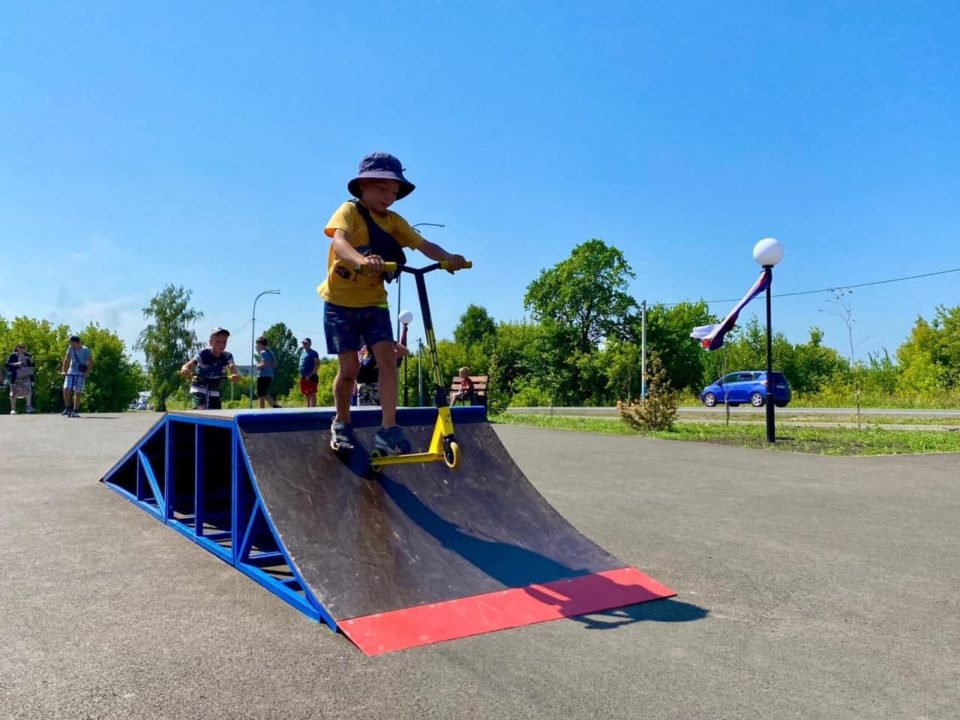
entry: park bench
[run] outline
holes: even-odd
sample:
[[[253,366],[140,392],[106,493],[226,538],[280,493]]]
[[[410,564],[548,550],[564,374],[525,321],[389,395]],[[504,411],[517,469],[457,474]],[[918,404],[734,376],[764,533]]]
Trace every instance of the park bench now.
[[[453,405],[459,402],[464,404],[483,405],[487,405],[487,396],[488,376],[485,375],[469,376],[473,384],[473,393],[468,404],[462,400],[458,400],[457,396],[461,388],[461,377],[455,376],[452,381],[449,398],[450,404]]]

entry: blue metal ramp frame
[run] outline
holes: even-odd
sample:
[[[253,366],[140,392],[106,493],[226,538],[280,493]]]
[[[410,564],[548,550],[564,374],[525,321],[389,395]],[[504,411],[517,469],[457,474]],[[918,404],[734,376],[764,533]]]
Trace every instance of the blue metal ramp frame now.
[[[324,622],[336,631],[337,624],[312,593],[292,562],[263,506],[252,469],[239,432],[239,424],[245,413],[219,413],[168,413],[101,479],[107,486],[164,523],[234,567],[315,621]],[[272,419],[287,421],[308,413],[314,421],[325,412],[325,422],[330,423],[333,411],[271,411]],[[252,412],[245,415],[254,422],[270,422],[263,414]]]

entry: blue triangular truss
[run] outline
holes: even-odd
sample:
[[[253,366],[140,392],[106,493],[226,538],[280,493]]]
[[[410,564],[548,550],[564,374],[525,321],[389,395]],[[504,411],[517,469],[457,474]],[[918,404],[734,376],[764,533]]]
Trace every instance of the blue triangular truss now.
[[[106,485],[159,520],[231,565],[312,619],[336,629],[336,621],[317,599],[299,574],[262,504],[254,476],[235,418],[193,414],[166,414],[102,479]]]

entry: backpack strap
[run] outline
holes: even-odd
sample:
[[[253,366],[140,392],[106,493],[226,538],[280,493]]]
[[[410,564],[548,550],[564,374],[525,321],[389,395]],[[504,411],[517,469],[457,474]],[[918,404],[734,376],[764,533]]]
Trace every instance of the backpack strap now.
[[[395,262],[403,266],[406,262],[406,257],[402,247],[396,239],[377,224],[372,217],[368,208],[358,200],[352,200],[359,213],[366,223],[370,242],[369,253],[378,255],[386,261]],[[395,278],[398,273],[383,273],[384,278],[388,283]]]

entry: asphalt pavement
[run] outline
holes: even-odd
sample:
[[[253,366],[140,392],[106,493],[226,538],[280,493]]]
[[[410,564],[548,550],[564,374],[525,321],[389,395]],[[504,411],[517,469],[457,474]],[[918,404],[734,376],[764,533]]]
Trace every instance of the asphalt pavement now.
[[[556,621],[370,658],[345,639],[314,623],[254,583],[96,481],[158,418],[151,413],[64,418],[48,416],[0,416],[0,719],[113,718],[536,718],[957,718],[960,694],[960,455],[835,458],[510,426],[496,428],[510,453],[546,498],[578,528],[609,551],[679,592],[677,598],[577,619]]]

